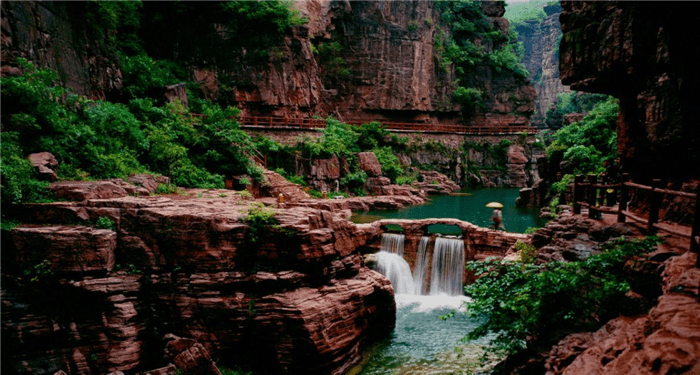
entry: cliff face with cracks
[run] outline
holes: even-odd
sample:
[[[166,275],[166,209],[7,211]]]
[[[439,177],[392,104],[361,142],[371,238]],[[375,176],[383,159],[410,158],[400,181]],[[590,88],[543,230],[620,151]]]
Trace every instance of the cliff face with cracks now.
[[[568,87],[563,85],[559,76],[559,51],[558,44],[561,33],[559,18],[561,7],[557,4],[543,7],[547,15],[541,22],[533,20],[526,21],[516,27],[524,48],[524,56],[523,63],[530,73],[530,79],[537,93],[535,101],[535,111],[531,119],[531,123],[536,126],[544,126],[546,112],[556,99],[557,94],[568,91]]]
[[[450,30],[440,19],[440,13],[434,1],[344,1],[312,0],[294,3],[308,20],[307,24],[294,28],[261,59],[245,48],[236,47],[236,37],[228,34],[223,20],[217,19],[216,3],[204,4],[196,17],[185,18],[162,40],[147,40],[145,48],[158,58],[180,59],[187,65],[190,77],[199,84],[206,97],[223,99],[241,108],[243,114],[278,115],[297,117],[333,114],[344,120],[426,121],[448,123],[462,123],[459,105],[452,102],[455,77],[454,66],[440,67],[436,34]],[[71,5],[27,2],[3,6],[2,30],[4,74],[18,74],[12,67],[15,56],[24,56],[40,65],[58,69],[63,83],[80,93],[97,98],[116,96],[122,85],[118,62],[103,47],[107,44],[79,28],[69,15]],[[498,73],[488,63],[488,57],[475,71],[468,84],[484,91],[483,104],[469,120],[471,125],[528,125],[535,93],[531,86],[507,73]],[[496,2],[482,2],[482,11],[496,31],[507,34],[508,21],[502,18],[504,5]],[[315,52],[321,44],[336,43],[341,47],[332,54],[335,62],[328,62]],[[146,15],[168,5],[145,3],[143,8]],[[488,52],[495,47],[489,40],[473,40]],[[145,35],[154,34],[164,30],[146,30]]]
[[[33,62],[38,66],[51,68],[57,72],[62,83],[80,94],[99,99],[105,99],[106,95],[122,89],[122,76],[117,57],[114,50],[107,47],[104,37],[97,37],[81,16],[83,4],[66,2],[4,2],[1,8],[2,15],[1,22],[2,33],[1,40],[2,51],[0,53],[2,65],[1,72],[3,76],[22,73],[15,64],[16,58],[21,57]]]
[[[689,3],[651,2],[647,3],[621,2],[562,1],[562,12],[560,19],[564,35],[561,43],[560,70],[563,83],[575,90],[608,94],[620,98],[620,112],[618,130],[618,148],[623,172],[630,172],[633,178],[642,181],[659,178],[681,181],[700,177],[700,155],[697,151],[700,144],[700,133],[697,128],[700,115],[697,104],[700,98],[700,72],[696,66],[700,53],[697,47],[700,37],[695,28],[700,19]]]
[[[356,248],[366,240],[355,225],[329,212],[301,207],[276,212],[278,227],[255,231],[244,219],[249,203],[228,191],[229,197],[210,191],[201,198],[130,197],[116,186],[99,198],[27,207],[26,218],[39,224],[19,227],[3,233],[2,314],[3,373],[108,373],[114,371],[142,371],[163,367],[164,337],[170,333],[195,339],[204,346],[219,365],[247,363],[263,372],[339,374],[359,360],[359,345],[373,338],[387,335],[394,327],[395,309],[391,284],[381,275],[365,267]],[[114,229],[58,225],[53,223],[94,221],[101,216],[112,219]],[[80,188],[89,190],[94,183]]]

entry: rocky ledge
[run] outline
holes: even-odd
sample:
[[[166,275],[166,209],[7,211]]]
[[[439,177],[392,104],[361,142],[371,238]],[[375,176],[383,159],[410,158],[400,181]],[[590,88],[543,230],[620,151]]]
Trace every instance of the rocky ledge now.
[[[357,227],[333,212],[304,207],[280,209],[265,208],[230,190],[188,192],[184,195],[154,196],[129,196],[117,188],[117,197],[84,194],[105,191],[95,187],[100,183],[87,183],[79,202],[61,202],[26,206],[26,219],[32,223],[2,234],[2,315],[3,373],[107,373],[115,371],[143,371],[168,365],[163,356],[167,334],[190,338],[202,344],[218,364],[246,364],[266,373],[307,373],[340,374],[359,360],[360,344],[392,332],[395,322],[393,291],[388,279],[364,266],[357,250],[365,237],[355,235]],[[258,226],[248,213],[274,210],[274,225]]]
[[[687,241],[671,236],[665,236],[665,243],[647,257],[624,269],[629,276],[634,298],[646,298],[656,302],[648,313],[636,316],[621,316],[608,322],[596,332],[574,333],[565,337],[541,358],[530,359],[529,364],[522,368],[549,375],[600,374],[700,374],[700,304],[698,289],[700,282],[700,269],[696,267],[697,254],[687,252]],[[602,245],[611,238],[642,236],[642,230],[632,223],[616,223],[614,215],[603,215],[603,220],[593,220],[566,210],[531,237],[531,242],[538,250],[537,263],[579,260],[599,251]]]

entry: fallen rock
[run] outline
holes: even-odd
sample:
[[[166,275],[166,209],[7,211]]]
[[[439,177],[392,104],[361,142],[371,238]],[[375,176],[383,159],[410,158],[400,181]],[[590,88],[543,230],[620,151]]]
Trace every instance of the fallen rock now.
[[[53,182],[58,180],[58,177],[56,173],[53,169],[58,165],[58,161],[55,159],[54,155],[48,152],[42,152],[40,153],[34,153],[29,155],[28,158],[33,165],[37,170],[39,174],[39,177],[41,180]]]
[[[264,177],[266,184],[261,188],[261,192],[268,196],[279,199],[279,196],[282,195],[284,204],[310,198],[309,194],[306,193],[300,185],[292,183],[276,172],[265,170],[264,173]]]
[[[378,177],[382,176],[381,166],[376,156],[373,152],[361,152],[357,153],[359,165],[361,169],[367,173],[368,177]]]
[[[169,185],[169,178],[164,176],[156,176],[148,174],[135,174],[137,175],[132,175],[127,178],[127,182],[133,185],[142,187],[146,190],[148,194],[154,193],[157,189],[160,184]]]
[[[205,348],[195,340],[185,338],[181,338],[172,334],[167,334],[164,338],[167,342],[165,350],[165,356],[174,362],[177,367],[181,370],[183,375],[221,375],[221,373]]]

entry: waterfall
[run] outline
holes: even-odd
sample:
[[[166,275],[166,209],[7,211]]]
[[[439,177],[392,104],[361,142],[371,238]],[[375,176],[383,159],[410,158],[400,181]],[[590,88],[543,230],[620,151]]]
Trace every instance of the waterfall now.
[[[438,237],[435,243],[433,255],[430,288],[430,295],[436,295],[445,294],[454,296],[463,294],[463,279],[465,262],[464,247],[464,242],[460,239],[450,239]]]
[[[377,261],[376,270],[384,275],[388,279],[389,279],[394,289],[394,294],[414,294],[415,289],[409,265],[403,258],[397,254],[384,251],[377,252]]]
[[[416,256],[415,267],[413,274],[413,280],[415,287],[415,295],[422,295],[426,294],[425,279],[427,275],[428,265],[428,257],[427,250],[430,239],[430,237],[424,236],[421,240]]]
[[[382,237],[380,250],[396,254],[403,259],[404,245],[404,241],[405,235],[401,234],[383,233]]]

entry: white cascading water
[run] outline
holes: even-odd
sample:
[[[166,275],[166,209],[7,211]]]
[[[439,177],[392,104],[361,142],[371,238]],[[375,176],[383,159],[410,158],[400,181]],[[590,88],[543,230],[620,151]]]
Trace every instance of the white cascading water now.
[[[415,268],[413,274],[413,280],[415,287],[415,295],[426,295],[426,290],[425,279],[427,275],[428,265],[428,246],[430,239],[430,237],[425,236],[421,238],[416,257]]]
[[[410,268],[407,262],[397,254],[384,251],[377,252],[377,271],[383,274],[391,283],[394,289],[395,295],[404,294],[414,294],[415,290]]]
[[[395,294],[414,294],[415,290],[410,268],[403,257],[404,247],[404,235],[400,234],[384,233],[382,237],[380,250],[377,254],[377,271],[381,273],[389,279],[394,289]]]
[[[380,250],[396,254],[402,258],[403,258],[404,246],[404,240],[405,236],[402,234],[384,233],[382,237]]]
[[[464,248],[464,242],[460,239],[450,239],[439,237],[435,241],[431,274],[430,290],[429,295],[444,295],[457,296],[463,294],[463,281],[465,261]]]

